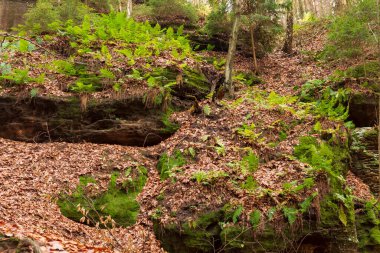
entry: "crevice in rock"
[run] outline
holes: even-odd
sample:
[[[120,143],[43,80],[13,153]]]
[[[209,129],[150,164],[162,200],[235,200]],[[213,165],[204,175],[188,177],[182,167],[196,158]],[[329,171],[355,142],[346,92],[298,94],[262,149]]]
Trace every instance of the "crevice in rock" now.
[[[372,127],[377,124],[378,110],[379,110],[378,105],[378,98],[375,94],[371,94],[357,93],[352,96],[349,103],[349,120],[353,121],[356,127]]]
[[[81,112],[79,100],[75,97],[67,99],[36,98],[23,100],[18,100],[13,97],[2,97],[0,100],[0,137],[18,141],[33,142],[39,143],[44,142],[90,142],[104,144],[114,144],[132,146],[147,146],[156,145],[170,136],[173,132],[167,129],[162,120],[163,112],[158,108],[154,108],[150,109],[146,108],[141,98],[132,98],[121,100],[105,101],[97,103],[95,102],[90,102],[86,112]]]

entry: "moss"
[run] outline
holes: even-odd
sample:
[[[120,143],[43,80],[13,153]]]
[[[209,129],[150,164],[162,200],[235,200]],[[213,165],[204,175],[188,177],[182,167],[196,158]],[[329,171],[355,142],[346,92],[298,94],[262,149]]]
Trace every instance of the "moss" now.
[[[223,214],[222,210],[215,210],[202,214],[196,220],[185,222],[180,225],[174,223],[168,224],[163,227],[158,224],[158,220],[154,222],[154,230],[156,235],[160,240],[165,250],[169,252],[213,252],[213,244],[220,240],[219,236],[221,229],[217,222],[223,219]]]
[[[75,97],[71,97],[64,106],[60,106],[58,107],[59,109],[57,112],[57,116],[56,118],[64,120],[69,119],[73,119],[73,120],[77,119],[80,120],[82,115],[79,98]]]
[[[112,174],[108,189],[106,192],[93,196],[87,192],[90,185],[88,184],[95,184],[97,183],[95,179],[91,177],[81,177],[80,182],[72,195],[63,194],[58,201],[59,206],[63,215],[79,223],[84,214],[78,211],[78,204],[88,212],[86,220],[88,224],[93,226],[103,218],[109,216],[115,221],[118,226],[122,226],[124,227],[132,225],[136,222],[137,216],[140,208],[136,198],[145,184],[147,177],[147,172],[145,168],[141,167],[135,169],[134,175],[125,175],[127,176],[131,176],[130,179],[123,183],[122,186],[116,184],[116,180],[120,176],[118,172]],[[99,223],[102,227],[112,225],[109,223],[105,224]]]
[[[363,252],[380,252],[380,206],[374,201],[370,201],[365,204],[364,210],[359,210],[361,211],[356,212],[356,221],[357,235],[359,242],[359,249]]]
[[[341,226],[338,216],[339,211],[339,207],[330,194],[327,197],[326,195],[320,205],[321,217],[321,225],[324,227],[328,228],[332,228],[337,226]]]

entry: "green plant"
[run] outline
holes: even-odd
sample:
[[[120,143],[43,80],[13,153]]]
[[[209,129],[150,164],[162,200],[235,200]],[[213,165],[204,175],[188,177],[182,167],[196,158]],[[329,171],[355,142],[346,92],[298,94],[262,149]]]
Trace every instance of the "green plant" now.
[[[261,214],[260,210],[256,209],[256,210],[250,213],[250,215],[249,219],[252,226],[253,230],[256,230],[258,227],[260,223],[261,217],[262,214]]]
[[[286,193],[293,193],[293,194],[305,189],[309,189],[314,186],[315,182],[314,182],[313,178],[305,178],[302,184],[297,185],[298,181],[294,181],[285,183],[283,184],[283,188]]]
[[[43,74],[42,74],[36,78],[32,77],[29,76],[29,69],[15,69],[11,70],[9,65],[3,65],[2,75],[0,75],[0,80],[2,84],[2,85],[6,85],[10,86],[15,85],[23,85],[31,82],[42,83],[43,83],[45,75]]]
[[[328,28],[328,42],[321,56],[328,59],[341,59],[359,57],[369,45],[375,46],[375,41],[371,29],[374,29],[376,21],[376,0],[364,0],[362,1],[358,1],[354,6],[347,8],[345,13],[336,17],[335,19]]]
[[[242,72],[238,74],[233,76],[233,80],[238,81],[246,85],[251,86],[264,83],[263,82],[263,80],[259,77],[251,73],[246,73]]]
[[[205,29],[207,33],[211,36],[217,34],[229,32],[231,26],[230,24],[230,20],[228,16],[228,10],[227,1],[222,1],[221,3],[214,7],[208,16],[206,22]]]
[[[301,90],[301,92],[299,96],[301,101],[304,102],[311,102],[315,100],[318,96],[318,94],[322,89],[325,82],[324,80],[314,79],[316,80],[311,80],[302,85]]]
[[[298,210],[296,208],[290,207],[283,207],[282,209],[285,219],[286,217],[290,225],[292,225],[296,220],[298,216]]]
[[[214,148],[215,148],[216,151],[219,156],[225,156],[226,152],[226,148],[224,143],[221,138],[216,137],[215,140],[216,144]]]
[[[70,90],[71,90],[80,94],[87,93],[91,93],[95,91],[93,84],[85,84],[82,82],[76,82],[75,84],[70,86]]]
[[[0,74],[2,75],[6,75],[11,73],[12,71],[12,67],[11,65],[4,62],[1,62],[0,65]]]
[[[170,177],[172,170],[178,167],[180,167],[186,164],[186,160],[182,153],[178,150],[176,150],[170,157],[167,153],[162,154],[157,164],[157,168],[160,175],[161,180],[164,180]]]
[[[217,179],[227,177],[228,175],[226,172],[222,171],[210,170],[212,171],[204,171],[198,170],[200,171],[193,172],[191,179],[195,180],[197,183],[205,185],[213,184]]]
[[[78,222],[85,222],[90,225],[98,227],[104,227],[109,228],[116,225],[123,226],[128,226],[135,223],[139,209],[139,204],[135,199],[144,186],[147,178],[147,172],[145,168],[141,167],[137,167],[129,170],[127,178],[122,185],[118,185],[117,179],[122,177],[119,172],[112,173],[109,183],[107,191],[100,193],[92,193],[96,188],[97,181],[94,178],[86,176],[80,178],[80,182],[72,194],[63,193],[57,201],[63,215]]]
[[[46,33],[53,33],[56,29],[61,27],[61,25],[70,20],[76,24],[80,23],[86,15],[90,13],[90,9],[84,4],[79,0],[73,0],[57,1],[59,2],[48,0],[38,0],[34,7],[30,8],[25,15],[25,25],[20,28],[26,31],[30,31],[37,34]]]
[[[302,214],[307,212],[309,209],[314,199],[314,198],[318,196],[318,193],[316,192],[314,192],[311,196],[307,197],[304,201],[299,204],[300,208],[300,211]]]
[[[50,0],[38,0],[33,8],[29,9],[25,16],[25,25],[24,29],[26,30],[33,31],[34,33],[51,32],[54,30],[48,25],[59,20],[60,18],[59,12]]]
[[[209,105],[205,105],[204,107],[203,105],[203,112],[206,116],[210,116],[212,111],[211,112],[211,107]]]
[[[34,50],[36,46],[31,43],[23,39],[20,39],[15,46],[16,46],[17,49],[21,52],[30,52]]]
[[[237,205],[227,204],[223,207],[224,215],[224,221],[226,222],[231,221],[236,224],[239,218],[242,214],[244,210],[244,207],[241,205]]]
[[[110,80],[114,80],[116,78],[113,72],[109,70],[104,68],[105,69],[101,68],[103,69],[100,69],[100,73],[99,77],[102,78]]]
[[[360,78],[363,77],[371,78],[375,78],[379,77],[380,67],[380,66],[379,62],[375,61],[370,61],[363,64],[358,65],[348,68],[344,73],[346,77]]]
[[[161,120],[164,126],[163,133],[173,133],[179,129],[179,124],[175,123],[170,120],[170,116],[173,112],[173,111],[169,109],[163,114]]]
[[[282,96],[278,94],[273,91],[271,91],[267,98],[268,104],[272,106],[281,105],[292,104],[296,102],[297,101],[297,97]]]
[[[259,165],[259,158],[252,150],[248,150],[248,154],[242,158],[242,159],[239,164],[242,174],[245,175],[249,173],[252,173],[257,170],[257,169]]]
[[[237,133],[242,136],[250,140],[250,141],[254,141],[258,139],[261,135],[261,133],[256,133],[256,127],[254,123],[253,123],[249,125],[245,124],[242,125],[242,126],[237,129]]]
[[[57,60],[53,62],[55,69],[58,73],[67,75],[71,76],[75,76],[80,74],[80,70],[75,65],[75,64],[69,61],[63,60]]]
[[[336,91],[333,90],[328,86],[323,93],[321,99],[316,102],[316,112],[321,115],[327,117],[331,119],[345,121],[348,117],[349,112],[348,107],[348,102],[350,91],[344,89],[340,89]]]
[[[191,24],[196,22],[198,18],[197,12],[194,6],[184,0],[149,0],[148,5],[155,11],[151,14],[159,21],[171,20],[173,17],[178,18],[184,19]]]
[[[253,191],[258,188],[258,184],[256,180],[251,176],[248,176],[244,183],[243,182],[241,186],[243,190],[244,189],[248,191]]]

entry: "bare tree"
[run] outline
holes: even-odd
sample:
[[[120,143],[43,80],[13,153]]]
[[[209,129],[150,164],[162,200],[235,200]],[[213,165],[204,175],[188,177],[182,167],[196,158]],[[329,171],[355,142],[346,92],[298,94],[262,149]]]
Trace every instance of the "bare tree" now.
[[[380,65],[380,0],[378,0],[376,1],[377,17],[377,47],[378,59]],[[378,95],[378,145],[379,163],[379,186],[380,184],[380,92],[376,95]],[[380,202],[380,192],[378,192],[378,199]]]
[[[127,3],[127,10],[126,8],[127,13],[127,17],[129,18],[133,17],[132,16],[133,3],[132,0],[128,0]]]
[[[240,11],[239,0],[232,0],[232,2],[233,24],[229,42],[229,47],[227,56],[226,60],[225,71],[225,87],[229,90],[229,94],[232,98],[234,95],[234,87],[232,79],[233,61],[236,50],[236,48],[238,37],[239,28],[241,16]]]
[[[251,44],[253,57],[253,61],[254,71],[253,71],[256,75],[258,72],[258,67],[256,54],[255,37],[254,33],[256,26],[254,23],[250,26],[250,28]]]

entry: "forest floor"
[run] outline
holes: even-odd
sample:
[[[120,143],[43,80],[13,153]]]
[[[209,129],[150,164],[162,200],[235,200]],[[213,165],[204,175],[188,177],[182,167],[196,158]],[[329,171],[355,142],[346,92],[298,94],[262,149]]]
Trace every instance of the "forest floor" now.
[[[171,210],[180,209],[183,205],[201,198],[203,202],[218,202],[221,197],[241,202],[255,203],[251,196],[235,189],[223,180],[217,183],[212,190],[199,185],[190,179],[193,172],[197,170],[222,170],[232,173],[226,163],[240,159],[241,155],[234,147],[244,147],[248,143],[236,135],[236,130],[243,122],[247,114],[252,114],[255,123],[266,136],[276,136],[278,130],[268,127],[274,125],[279,121],[291,121],[293,116],[287,113],[281,114],[277,109],[255,108],[247,97],[247,87],[239,87],[236,100],[223,100],[223,106],[211,105],[211,116],[193,115],[188,111],[173,114],[172,119],[180,123],[181,127],[173,136],[156,146],[144,148],[85,143],[24,143],[0,138],[0,233],[17,238],[30,238],[37,242],[45,252],[164,252],[155,236],[149,216],[157,205],[156,197],[163,191],[171,192],[169,197]],[[98,229],[77,223],[63,216],[55,201],[60,192],[77,185],[79,176],[90,174],[95,176],[106,184],[112,171],[119,168],[125,168],[138,164],[148,168],[149,178],[142,192],[138,198],[141,208],[137,223],[129,228]],[[307,80],[324,78],[330,74],[329,70],[316,65],[314,62],[305,60],[299,53],[290,57],[278,52],[268,55],[260,64],[263,82],[259,89],[267,91],[274,91],[281,95],[295,95],[295,86],[300,86]],[[255,174],[255,178],[260,185],[275,189],[285,182],[290,182],[303,176],[304,164],[286,159],[284,154],[291,154],[299,136],[306,134],[315,120],[311,118],[294,127],[288,135],[288,138],[275,148],[258,145],[256,149],[269,162],[261,166]],[[173,184],[160,180],[156,167],[157,160],[151,157],[157,157],[164,151],[170,153],[177,149],[183,150],[191,146],[200,154],[194,162],[184,168],[185,172],[177,178],[177,182]],[[350,185],[361,198],[369,198],[371,194],[367,186],[350,173],[348,179]],[[225,155],[219,156],[210,146],[216,145],[214,140],[204,141],[204,136],[218,136],[226,146]],[[250,65],[250,59],[239,56],[236,60],[237,69],[247,70]],[[245,98],[239,105],[233,103],[240,98]],[[277,153],[283,156],[275,158],[270,157]],[[278,176],[282,170],[287,177]],[[205,105],[209,101],[203,101],[200,105]],[[264,202],[260,209],[265,210]],[[296,110],[296,105],[290,104]]]
[[[0,233],[8,237],[29,238],[36,242],[44,252],[164,252],[153,231],[153,224],[151,217],[159,205],[163,207],[160,222],[164,224],[180,219],[184,207],[194,206],[193,214],[201,213],[228,202],[243,205],[246,214],[257,208],[266,213],[273,203],[265,198],[260,198],[234,186],[228,177],[242,183],[247,178],[227,164],[240,161],[246,153],[244,148],[249,147],[264,161],[253,174],[254,178],[259,186],[273,191],[273,199],[278,202],[281,198],[279,190],[285,182],[299,181],[307,177],[306,169],[307,165],[295,160],[289,159],[301,136],[308,135],[317,120],[310,115],[302,114],[303,108],[293,101],[292,97],[307,80],[324,79],[332,73],[333,69],[319,65],[308,56],[298,53],[289,56],[277,51],[260,60],[260,78],[264,81],[260,85],[252,87],[238,85],[235,100],[224,99],[213,105],[207,100],[201,101],[200,106],[210,105],[210,113],[193,114],[189,110],[175,113],[171,116],[172,120],[180,124],[180,128],[170,137],[153,147],[131,147],[116,145],[54,142],[48,143],[26,143],[0,138]],[[143,190],[138,197],[140,211],[136,224],[127,228],[99,229],[75,222],[63,216],[56,202],[60,194],[69,189],[74,190],[80,177],[84,175],[94,175],[100,183],[99,187],[105,189],[112,172],[141,164],[148,169],[148,180]],[[181,168],[181,173],[175,176],[175,181],[161,179],[156,167],[158,158],[164,152],[171,154],[177,150],[184,151],[190,148],[196,152],[196,157]],[[369,200],[372,196],[367,185],[350,172],[347,176],[347,183],[357,197]],[[218,178],[211,188],[194,181],[193,174],[200,171],[214,171],[226,173],[230,176]],[[238,135],[237,130],[244,124],[250,125],[254,123],[263,141],[252,142]],[[251,67],[251,59],[238,55],[235,60],[235,68],[239,71],[249,72]],[[45,87],[46,91],[61,96],[58,80]],[[265,97],[272,91],[276,92],[281,102],[273,104],[259,97]],[[309,44],[309,50],[317,50],[324,42],[319,37]],[[281,199],[284,203],[292,201],[302,201],[304,196],[294,195]],[[317,182],[306,194],[316,190],[323,193],[323,182]],[[286,131],[285,139],[278,140],[283,125],[291,126]],[[336,123],[326,120],[321,122],[324,126],[334,128]],[[160,204],[156,197],[165,192],[165,202]],[[225,56],[221,53],[209,53],[221,58]],[[36,57],[29,60],[38,62],[40,58]],[[177,217],[170,216],[174,212],[178,213]],[[9,91],[3,90],[2,96]]]

